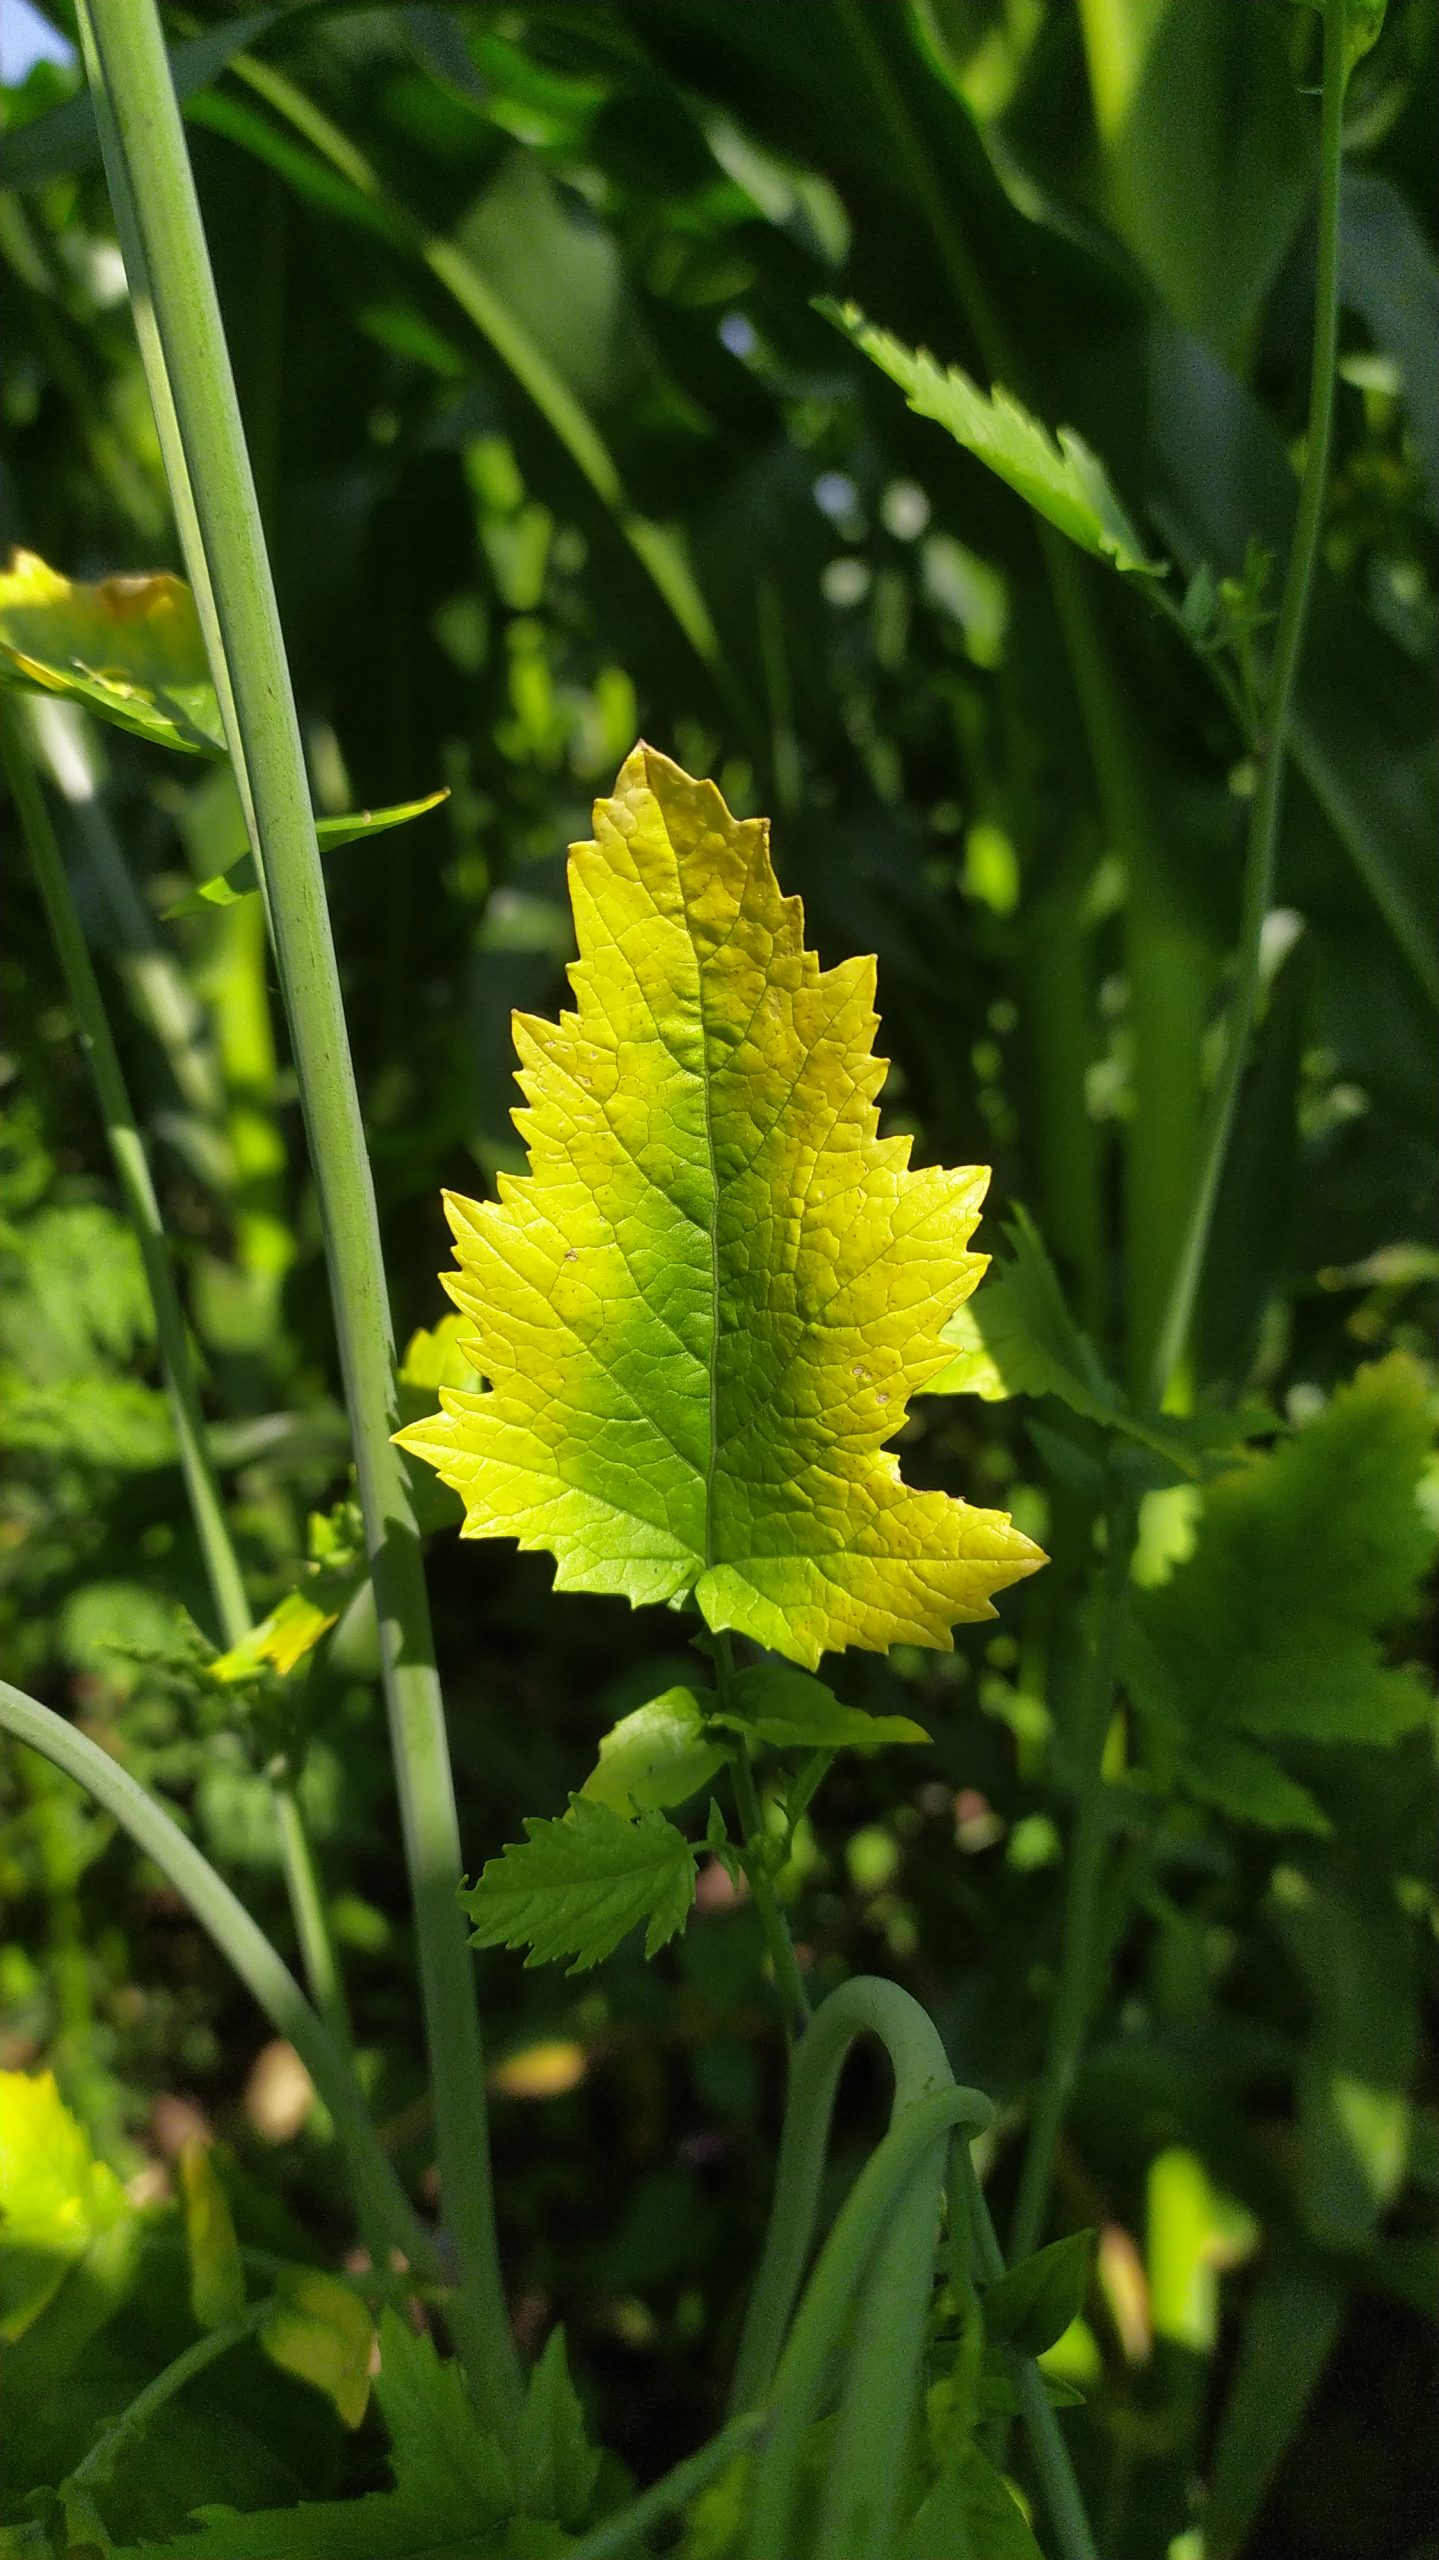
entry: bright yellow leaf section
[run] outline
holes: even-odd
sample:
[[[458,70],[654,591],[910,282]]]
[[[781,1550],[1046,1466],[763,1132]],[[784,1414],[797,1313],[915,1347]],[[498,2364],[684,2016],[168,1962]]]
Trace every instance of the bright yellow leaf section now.
[[[118,725],[171,748],[214,755],[224,751],[223,733],[192,591],[168,571],[117,575],[93,585],[70,581],[32,553],[17,549],[0,575],[0,680],[32,685],[79,700]]]
[[[991,1595],[1043,1561],[1005,1515],[905,1485],[888,1448],[910,1401],[952,1357],[940,1331],[985,1268],[967,1249],[989,1176],[981,1169],[911,1171],[909,1139],[878,1137],[873,960],[853,959],[826,973],[803,944],[800,902],[780,895],[763,820],[735,821],[716,788],[640,745],[595,813],[595,841],[572,847],[569,877],[580,957],[569,972],[577,1007],[555,1023],[515,1017],[529,1174],[501,1178],[495,1203],[447,1197],[460,1270],[445,1283],[469,1325],[462,1347],[492,1392],[440,1391],[441,1412],[399,1434],[466,1502],[465,1536],[509,1535],[556,1556],[558,1586],[662,1603],[692,1594],[711,1629],[735,1629],[811,1667],[825,1650],[909,1642],[948,1649],[955,1621],[992,1616]]]

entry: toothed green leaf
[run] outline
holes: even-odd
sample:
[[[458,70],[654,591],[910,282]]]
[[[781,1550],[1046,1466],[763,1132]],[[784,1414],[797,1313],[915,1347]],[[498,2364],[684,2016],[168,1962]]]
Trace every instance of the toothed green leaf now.
[[[557,1820],[526,1819],[526,1839],[487,1863],[477,1884],[462,1897],[475,1926],[473,1944],[529,1948],[528,1965],[571,1958],[570,1973],[585,1971],[609,1955],[632,1929],[646,1923],[645,1952],[652,1956],[682,1927],[693,1897],[696,1861],[688,1841],[654,1809],[628,1820],[608,1805],[580,1796],[572,1798],[568,1817]]]
[[[912,351],[889,333],[871,324],[856,305],[823,302],[819,306],[850,340],[902,389],[912,410],[942,426],[1051,524],[1081,547],[1129,574],[1162,574],[1164,563],[1150,560],[1099,459],[1075,430],[1062,426],[1053,434],[999,384],[987,395],[958,366],[943,367],[925,350]]]

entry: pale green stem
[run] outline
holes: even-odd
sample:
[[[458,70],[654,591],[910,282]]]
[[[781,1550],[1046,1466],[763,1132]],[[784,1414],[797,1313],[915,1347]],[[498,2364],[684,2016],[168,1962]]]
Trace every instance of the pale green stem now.
[[[1313,346],[1304,467],[1260,732],[1242,898],[1241,928],[1219,1072],[1209,1102],[1201,1148],[1201,1169],[1153,1360],[1150,1401],[1159,1404],[1186,1351],[1259,1001],[1264,923],[1272,903],[1289,733],[1323,519],[1333,418],[1339,318],[1339,232],[1344,103],[1348,74],[1348,0],[1325,0],[1318,229]]]
[[[119,1763],[67,1720],[0,1679],[0,1726],[43,1756],[83,1788],[120,1825],[169,1880],[268,2017],[277,2034],[294,2046],[332,2117],[357,2182],[362,2213],[432,2281],[444,2280],[434,2244],[405,2198],[380,2143],[347,2060],[273,1946],[232,1891],[166,1811]]]
[[[83,2489],[104,2483],[128,2446],[179,2391],[207,2367],[254,2335],[271,2312],[271,2303],[263,2301],[250,2305],[242,2316],[201,2336],[162,2370],[113,2421],[107,2422],[96,2442],[69,2476],[68,2485]]]
[[[379,1623],[382,1670],[416,1923],[445,2215],[455,2239],[461,2275],[451,2326],[493,2423],[508,2438],[517,2422],[521,2384],[500,2275],[491,2185],[485,2082],[473,1969],[458,1897],[462,1874],[455,1802],[417,1529],[407,1474],[394,1444],[394,1351],[371,1173],[353,1072],[297,719],[272,581],[204,233],[154,0],[82,1],[110,112],[107,152],[129,192],[157,328],[158,355],[173,406],[233,692],[232,750],[247,774],[325,1236],[333,1306]]]

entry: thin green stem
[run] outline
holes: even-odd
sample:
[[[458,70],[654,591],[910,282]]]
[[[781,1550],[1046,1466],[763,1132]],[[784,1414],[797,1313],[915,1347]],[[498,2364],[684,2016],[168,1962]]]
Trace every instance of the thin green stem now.
[[[72,2472],[67,2485],[83,2489],[103,2484],[131,2441],[139,2436],[169,2401],[207,2367],[255,2334],[269,2315],[272,2305],[264,2300],[250,2305],[242,2316],[201,2336],[157,2374],[115,2419],[106,2424],[94,2445]]]
[[[787,2035],[802,2034],[812,2016],[812,2004],[799,1966],[788,1922],[775,1892],[773,1878],[766,1862],[769,1841],[746,1738],[739,1734],[731,1764],[737,1806],[744,1835],[743,1865],[763,1928],[777,1989],[784,2004]],[[735,1674],[730,1636],[721,1634],[715,1638],[718,1696],[724,1706]]]
[[[1348,0],[1325,0],[1319,203],[1314,332],[1304,468],[1260,730],[1258,762],[1244,874],[1240,933],[1219,1073],[1211,1093],[1202,1140],[1201,1168],[1164,1317],[1157,1337],[1150,1380],[1152,1401],[1159,1404],[1187,1348],[1260,996],[1263,926],[1272,903],[1290,727],[1322,528],[1333,420],[1339,317],[1339,233],[1344,104],[1348,73]]]
[[[228,1649],[242,1643],[253,1624],[207,1438],[198,1376],[149,1164],[51,818],[12,700],[0,695],[0,753],[35,870],[75,1017],[80,1045],[89,1065],[122,1195],[139,1247],[154,1315],[163,1380],[176,1434],[180,1465],[222,1643]],[[304,1821],[291,1786],[277,1782],[274,1800],[288,1895],[311,1989],[346,2048],[351,2040],[342,1985]]]
[[[247,776],[319,1201],[379,1626],[383,1677],[417,1931],[445,2215],[454,2235],[461,2276],[451,2326],[493,2423],[508,2437],[517,2423],[521,2385],[500,2275],[489,2158],[485,2081],[474,1978],[458,1896],[462,1873],[456,1809],[415,1516],[405,1466],[394,1444],[394,1352],[376,1209],[283,638],[205,238],[154,0],[83,0],[82,10],[111,116],[106,158],[129,193],[156,324],[155,360],[172,403],[195,509],[194,536],[208,568],[233,695],[232,754]]]
[[[1098,2549],[1062,2433],[1046,2395],[1039,2367],[1027,2357],[1013,2360],[1023,2420],[1038,2481],[1057,2537],[1060,2560],[1099,2560]],[[967,2222],[978,2271],[988,2286],[1005,2272],[1005,2262],[969,2148],[958,2147],[957,2184],[963,2188],[968,2203]]]
[[[1015,2261],[1029,2256],[1042,2238],[1058,2144],[1073,2087],[1093,2001],[1097,1915],[1107,1860],[1103,1759],[1113,1709],[1118,1653],[1133,1549],[1134,1513],[1130,1503],[1117,1503],[1109,1513],[1109,1544],[1097,1595],[1097,1616],[1074,1718],[1076,1809],[1068,1860],[1059,1968],[1047,2045],[1022,2171],[1011,2246]]]
[[[131,1105],[96,974],[77,916],[48,807],[28,753],[13,700],[0,693],[0,755],[30,854],[76,1019],[77,1034],[92,1075],[119,1184],[139,1246],[154,1314],[161,1367],[175,1425],[180,1463],[221,1637],[228,1648],[243,1639],[251,1622],[239,1566],[230,1537],[217,1478],[208,1451],[197,1376],[145,1148]]]
[[[696,2495],[752,2448],[769,2421],[765,2412],[751,2412],[734,2420],[692,2456],[685,2459],[618,2514],[610,2517],[569,2547],[569,2560],[618,2560],[635,2551],[651,2527],[682,2511]]]
[[[443,2279],[433,2242],[406,2199],[378,2139],[348,2061],[306,1999],[293,1975],[243,1905],[166,1811],[117,1761],[61,1716],[0,1679],[0,1726],[62,1770],[110,1814],[170,1881],[280,2034],[294,2046],[334,2121],[356,2179],[363,2211],[431,2282]]]

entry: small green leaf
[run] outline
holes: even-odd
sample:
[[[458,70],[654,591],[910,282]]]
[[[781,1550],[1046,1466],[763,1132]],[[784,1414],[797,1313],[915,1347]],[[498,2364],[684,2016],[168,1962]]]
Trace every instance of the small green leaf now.
[[[610,1954],[634,1927],[647,1922],[645,1953],[652,1957],[684,1923],[693,1895],[696,1862],[688,1841],[655,1810],[628,1821],[607,1806],[579,1796],[572,1798],[569,1815],[559,1820],[525,1820],[526,1841],[487,1863],[477,1884],[461,1900],[476,1923],[473,1944],[530,1948],[529,1966],[571,1956],[570,1973],[584,1971]]]
[[[444,787],[420,799],[377,810],[315,820],[315,832],[322,852],[402,825],[442,804],[450,795]],[[247,850],[225,869],[197,885],[163,911],[166,921],[231,906],[258,890],[259,882],[253,854]]]
[[[1091,2229],[1072,2234],[1049,2245],[1007,2271],[984,2294],[985,2331],[989,2341],[1003,2344],[1028,2357],[1038,2357],[1055,2344],[1082,2310],[1089,2289],[1097,2234]]]
[[[702,1701],[688,1687],[676,1686],[622,1718],[600,1742],[598,1763],[580,1790],[582,1795],[625,1816],[648,1808],[665,1809],[684,1803],[720,1769],[727,1755],[724,1747],[706,1738]]]
[[[893,2560],[1042,2560],[1041,2550],[1030,2531],[1016,2497],[1001,2474],[971,2438],[962,2448],[931,2490],[898,2543]]]
[[[223,2328],[243,2315],[246,2299],[244,2272],[229,2203],[218,2175],[208,2143],[193,2137],[181,2149],[179,2168],[187,2248],[189,2253],[191,2310],[198,2325],[205,2329]]]
[[[70,582],[33,553],[16,550],[0,579],[0,680],[69,696],[122,728],[167,747],[211,755],[224,754],[225,741],[193,597],[186,583],[167,572],[119,575],[91,585]]]
[[[857,306],[822,300],[815,306],[904,391],[910,409],[942,426],[1041,515],[1082,548],[1128,574],[1160,575],[1166,564],[1149,559],[1099,460],[1080,436],[1066,426],[1053,435],[1000,385],[986,395],[958,366],[943,368],[928,352],[908,350],[898,339],[871,324]]]
[[[592,2499],[602,2459],[587,2437],[583,2411],[569,2373],[563,2329],[554,2329],[531,2376],[521,2421],[516,2456],[520,2503],[526,2512],[576,2529],[584,2521]]]
[[[729,1692],[733,1711],[712,1711],[710,1721],[755,1736],[778,1750],[831,1751],[850,1748],[868,1756],[893,1744],[928,1742],[931,1738],[922,1726],[903,1716],[876,1716],[842,1705],[824,1683],[784,1664],[761,1664],[737,1673]]]
[[[357,2429],[368,2405],[374,2332],[368,2310],[357,2292],[316,2268],[296,2267],[284,2270],[278,2282],[274,2306],[259,2333],[261,2345],[275,2365],[312,2385],[331,2400],[345,2426]]]

